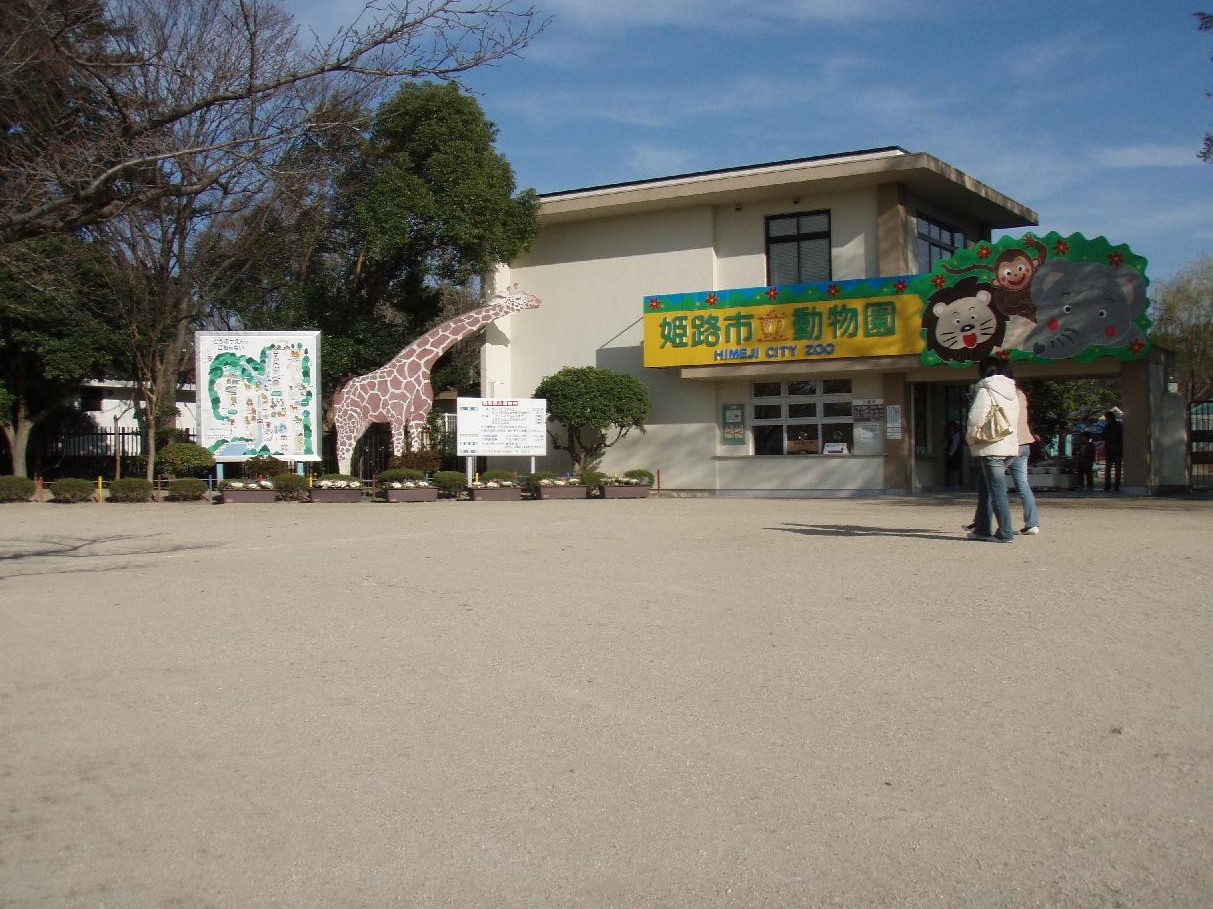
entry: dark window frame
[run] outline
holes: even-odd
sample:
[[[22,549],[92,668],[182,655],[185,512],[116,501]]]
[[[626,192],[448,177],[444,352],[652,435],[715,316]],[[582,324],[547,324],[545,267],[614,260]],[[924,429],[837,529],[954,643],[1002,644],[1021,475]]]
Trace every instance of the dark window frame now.
[[[938,261],[950,258],[959,250],[965,248],[968,244],[966,233],[939,220],[919,213],[916,217],[916,255],[918,271],[922,273],[929,273]]]
[[[767,282],[769,286],[808,283],[832,280],[832,223],[830,209],[767,215],[764,223]],[[790,246],[795,259],[795,275],[776,274],[773,266],[772,247],[785,248]],[[806,248],[821,244],[824,240],[824,274],[812,271],[812,263],[805,254]],[[773,234],[772,227],[789,221],[795,221],[793,229],[786,233]],[[824,217],[826,227],[814,229],[805,223]]]

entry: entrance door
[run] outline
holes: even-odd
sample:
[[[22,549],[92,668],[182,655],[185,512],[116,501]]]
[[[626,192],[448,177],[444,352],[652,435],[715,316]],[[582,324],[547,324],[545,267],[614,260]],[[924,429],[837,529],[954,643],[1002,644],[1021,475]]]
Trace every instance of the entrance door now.
[[[973,467],[963,436],[969,403],[970,382],[950,383],[916,383],[913,387],[912,397],[914,409],[913,419],[915,470],[915,490],[926,492],[973,488]],[[949,431],[952,424],[959,434],[959,450],[949,457]]]

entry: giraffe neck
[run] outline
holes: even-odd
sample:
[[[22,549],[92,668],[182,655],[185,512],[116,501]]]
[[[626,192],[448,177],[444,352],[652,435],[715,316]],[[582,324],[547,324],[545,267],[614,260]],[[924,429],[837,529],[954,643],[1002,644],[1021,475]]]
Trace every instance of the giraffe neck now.
[[[501,304],[492,304],[460,315],[429,330],[403,349],[388,365],[392,368],[398,368],[405,362],[431,367],[434,361],[456,343],[496,319],[514,310]]]

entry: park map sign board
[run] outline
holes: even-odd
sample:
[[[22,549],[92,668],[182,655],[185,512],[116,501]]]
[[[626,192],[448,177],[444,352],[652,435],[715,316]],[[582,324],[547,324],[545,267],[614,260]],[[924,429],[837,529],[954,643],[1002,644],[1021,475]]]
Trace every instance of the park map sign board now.
[[[316,331],[286,331],[218,332],[196,332],[199,428],[197,440],[221,462],[241,461],[254,456],[269,456],[288,461],[321,461],[320,366],[320,333]]]
[[[1145,259],[1104,239],[1051,233],[980,242],[939,263],[927,274],[645,296],[643,320],[643,360],[645,367],[677,367],[808,361],[903,355],[919,356],[923,365],[970,366],[988,355],[1044,363],[1063,360],[1088,362],[1104,356],[1137,361],[1149,350]]]
[[[457,456],[464,457],[488,456],[542,456],[546,454],[547,441],[546,428],[547,422],[546,399],[492,399],[459,397],[457,401]]]

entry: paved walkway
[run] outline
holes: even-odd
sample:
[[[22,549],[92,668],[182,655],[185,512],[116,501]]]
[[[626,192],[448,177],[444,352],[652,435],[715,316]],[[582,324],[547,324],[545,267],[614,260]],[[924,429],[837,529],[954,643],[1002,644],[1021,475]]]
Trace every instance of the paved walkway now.
[[[1042,534],[1002,547],[962,540],[972,505],[970,499],[570,501],[399,505],[0,505],[0,905],[6,909],[344,907],[695,907],[1015,907],[1213,907],[1213,558],[1213,502],[1160,499],[1042,498]]]

